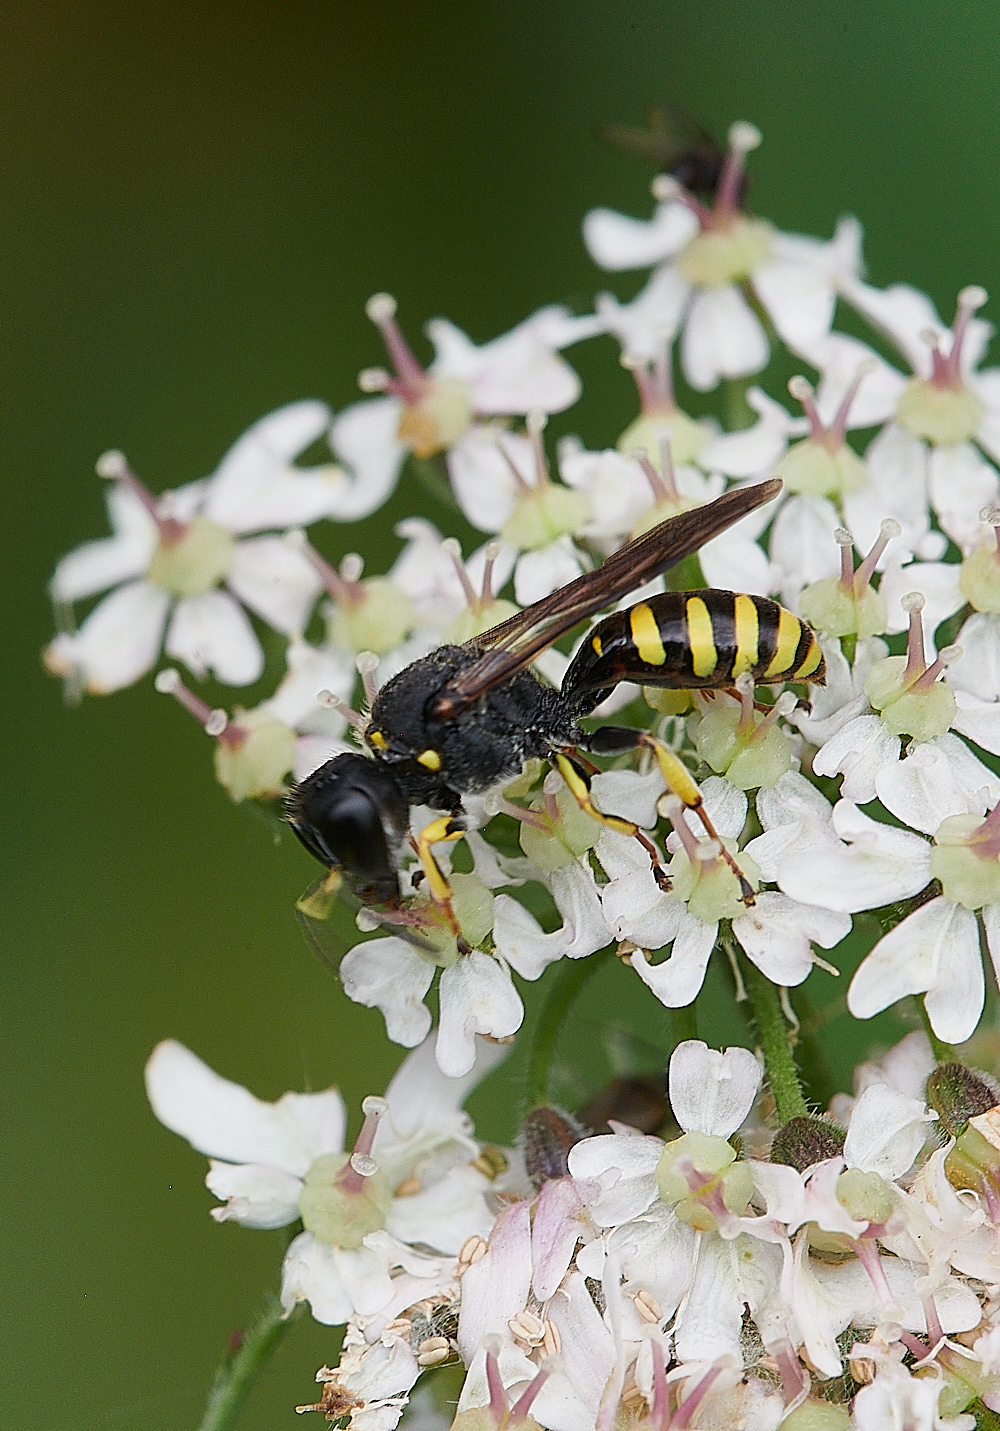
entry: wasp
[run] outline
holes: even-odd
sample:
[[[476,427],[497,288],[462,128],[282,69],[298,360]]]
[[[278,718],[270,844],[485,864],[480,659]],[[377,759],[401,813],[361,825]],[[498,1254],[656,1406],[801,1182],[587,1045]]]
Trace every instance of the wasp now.
[[[612,124],[599,126],[596,131],[598,137],[626,152],[636,154],[654,163],[661,173],[671,174],[690,192],[710,197],[715,195],[725,166],[726,154],[712,134],[693,116],[684,109],[666,102],[656,102],[647,106],[644,112],[645,127]],[[742,199],[746,186],[746,176],[740,175],[738,199]]]
[[[825,681],[823,656],[812,629],[771,599],[714,589],[657,594],[599,620],[570,662],[559,690],[542,683],[529,666],[538,655],[582,622],[672,567],[780,491],[779,479],[725,493],[709,504],[673,516],[626,545],[594,569],[465,644],[441,646],[396,674],[377,692],[363,736],[367,754],[340,753],[290,792],[286,816],[303,845],[331,871],[330,890],[343,880],[361,904],[385,906],[388,922],[406,923],[398,881],[399,854],[409,835],[411,806],[424,805],[445,813],[426,827],[414,841],[430,894],[463,945],[450,906],[450,889],[430,847],[459,838],[465,829],[463,798],[513,779],[531,757],[546,758],[559,770],[580,806],[602,824],[641,841],[661,889],[671,887],[655,847],[633,822],[598,810],[590,797],[590,776],[596,770],[580,752],[608,755],[644,747],[653,750],[668,785],[717,840],[696,784],[679,758],[645,729],[609,726],[586,732],[580,724],[621,681],[673,688],[729,689],[744,672],[756,682]],[[754,895],[730,858],[747,903]]]

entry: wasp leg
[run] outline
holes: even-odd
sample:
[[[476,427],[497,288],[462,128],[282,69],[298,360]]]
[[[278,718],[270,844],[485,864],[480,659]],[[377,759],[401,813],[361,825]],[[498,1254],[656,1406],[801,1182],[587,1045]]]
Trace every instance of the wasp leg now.
[[[662,742],[645,730],[632,728],[604,727],[592,733],[588,743],[590,749],[596,753],[619,753],[628,749],[647,748],[654,753],[662,775],[672,793],[678,797],[686,808],[692,810],[697,816],[709,837],[718,844],[722,856],[739,883],[743,903],[749,907],[755,902],[755,893],[715,829],[705,809],[701,793],[696,783],[679,757]]]
[[[460,815],[441,816],[424,828],[415,841],[415,846],[433,903],[440,910],[456,940],[460,953],[470,953],[470,947],[464,938],[452,905],[451,888],[441,868],[434,857],[431,847],[436,843],[459,840],[465,830],[465,825]]]
[[[607,814],[597,809],[593,802],[590,789],[590,773],[581,761],[564,751],[555,751],[553,755],[555,764],[570,791],[580,808],[605,827],[638,840],[649,857],[654,878],[661,891],[670,892],[671,882],[661,863],[658,851],[636,823],[621,817]]]

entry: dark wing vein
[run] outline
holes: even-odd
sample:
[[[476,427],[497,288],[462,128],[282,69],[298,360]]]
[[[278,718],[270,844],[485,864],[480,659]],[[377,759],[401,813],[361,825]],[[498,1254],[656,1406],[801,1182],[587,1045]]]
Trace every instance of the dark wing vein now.
[[[450,710],[473,703],[494,686],[513,675],[580,622],[623,597],[676,564],[756,508],[778,496],[782,483],[776,479],[727,492],[711,503],[671,517],[609,557],[602,566],[583,575],[478,637],[478,644],[486,648],[482,657],[454,678],[446,688]]]

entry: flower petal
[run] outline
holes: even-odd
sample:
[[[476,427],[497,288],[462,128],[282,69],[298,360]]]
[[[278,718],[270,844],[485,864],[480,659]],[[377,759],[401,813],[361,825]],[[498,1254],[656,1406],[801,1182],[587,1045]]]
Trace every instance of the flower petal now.
[[[214,590],[198,596],[184,598],[177,603],[167,631],[165,648],[168,655],[182,662],[200,678],[211,672],[221,681],[234,686],[248,685],[258,679],[263,669],[263,654],[253,628],[241,607],[226,591]]]
[[[288,636],[301,634],[323,585],[315,569],[302,552],[296,550],[279,536],[262,536],[241,541],[236,546],[226,582],[240,600],[276,630]]]
[[[734,378],[756,373],[766,366],[769,356],[769,346],[763,327],[736,284],[726,284],[719,287],[697,290],[691,300],[681,340],[681,358],[685,376],[692,387],[699,391],[707,391],[715,387],[721,378]]]
[[[763,1078],[760,1067],[751,1050],[738,1046],[729,1047],[723,1054],[698,1040],[686,1040],[678,1044],[671,1056],[669,1068],[669,1095],[671,1108],[677,1121],[685,1132],[696,1131],[726,1139],[739,1128],[749,1113]]]
[[[430,1030],[431,1014],[422,1001],[433,979],[434,965],[421,957],[411,944],[397,935],[365,941],[355,946],[344,956],[339,969],[340,977],[349,998],[368,1007],[378,1007],[385,1018],[387,1035],[394,1042],[410,1048],[420,1044]]]
[[[236,533],[305,525],[332,513],[338,488],[344,479],[336,468],[318,468],[308,473],[292,466],[292,460],[326,432],[332,415],[324,403],[317,401],[299,401],[282,407],[258,420],[230,447],[207,485],[204,512],[209,519]]]
[[[136,496],[115,482],[106,493],[109,517],[114,533],[112,537],[86,543],[64,557],[57,565],[50,584],[50,593],[55,602],[71,602],[97,593],[117,584],[140,576],[148,567],[157,543],[157,525]]]
[[[176,1040],[167,1040],[157,1045],[146,1067],[146,1088],[154,1113],[168,1128],[186,1138],[197,1150],[233,1163],[262,1163],[301,1177],[318,1156],[342,1150],[346,1115],[340,1094],[333,1088],[314,1094],[285,1093],[275,1104],[258,1100],[245,1088],[221,1077]]]
[[[783,892],[804,904],[822,899],[822,907],[852,913],[911,897],[926,887],[930,877],[930,846],[921,836],[869,819],[849,801],[843,799],[834,810],[834,828],[849,844],[800,853],[792,852],[779,864],[778,883]]]
[[[79,677],[92,694],[105,694],[131,685],[151,668],[159,656],[163,630],[170,604],[169,594],[141,580],[119,587],[98,604],[75,633],[56,637],[46,652],[46,664],[55,674]]]
[[[342,410],[334,420],[330,433],[330,444],[334,452],[353,476],[337,495],[336,509],[330,514],[335,520],[352,521],[367,516],[382,506],[392,492],[407,452],[407,446],[399,440],[398,433],[402,408],[398,399],[390,396],[356,403]]]
[[[211,1215],[217,1221],[234,1221],[251,1228],[266,1229],[279,1228],[299,1218],[299,1197],[302,1187],[301,1179],[271,1165],[261,1164],[234,1164],[212,1160],[205,1183],[217,1198],[225,1202],[225,1207],[211,1209]]]
[[[685,909],[679,931],[674,939],[670,956],[656,966],[647,962],[641,949],[632,954],[629,961],[643,981],[666,1007],[682,1007],[691,1003],[700,991],[708,961],[713,949],[718,931],[718,924],[704,922],[689,914]]]
[[[592,209],[585,217],[583,225],[584,242],[592,258],[604,269],[619,270],[651,266],[677,254],[699,230],[697,217],[684,205],[674,200],[658,206],[652,219],[647,221],[638,220],[605,208]]]
[[[815,942],[827,949],[834,947],[851,932],[852,922],[849,914],[802,903],[775,891],[764,891],[757,895],[756,904],[732,922],[733,932],[751,960],[772,983],[788,987],[798,985],[808,976],[813,966],[811,943]]]
[[[462,955],[454,965],[442,972],[439,989],[440,1013],[436,1047],[438,1065],[447,1076],[461,1077],[468,1073],[475,1061],[475,1034],[480,1033],[495,1038],[507,1038],[516,1033],[523,1019],[523,1005],[505,964],[474,948],[469,954]]]
[[[884,1083],[873,1083],[860,1094],[852,1111],[844,1152],[847,1165],[868,1172],[876,1172],[886,1179],[897,1179],[907,1172],[930,1133],[936,1116],[928,1111],[923,1100],[910,1098]]]

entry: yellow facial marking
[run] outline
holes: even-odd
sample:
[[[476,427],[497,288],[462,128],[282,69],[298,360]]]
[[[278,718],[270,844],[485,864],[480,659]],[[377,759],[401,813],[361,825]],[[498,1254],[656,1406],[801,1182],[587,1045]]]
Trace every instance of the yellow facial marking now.
[[[379,750],[385,749],[387,742],[381,732],[377,730],[369,730],[366,734],[366,740],[372,748]]]
[[[779,678],[791,672],[802,632],[802,626],[796,617],[784,608],[779,608],[780,614],[776,648],[774,656],[764,675],[763,680]]]
[[[596,635],[592,639],[591,644],[593,649],[597,656],[601,656],[603,653],[603,648],[601,638]]]
[[[686,603],[686,614],[688,626],[688,633],[692,655],[692,666],[695,677],[706,678],[712,675],[718,663],[718,656],[710,613],[703,599],[699,597],[690,597]]]
[[[734,606],[734,618],[736,645],[736,654],[732,674],[734,679],[757,665],[759,653],[759,622],[757,608],[751,597],[741,594],[736,596]]]
[[[441,757],[434,749],[426,749],[416,757],[417,761],[423,766],[428,769],[435,772],[441,770]]]
[[[648,604],[640,603],[630,611],[630,622],[631,634],[641,660],[648,665],[659,666],[665,664],[666,654],[655,617]]]
[[[818,642],[813,638],[806,656],[795,672],[795,677],[805,679],[812,675],[817,669],[822,659],[822,652]]]

